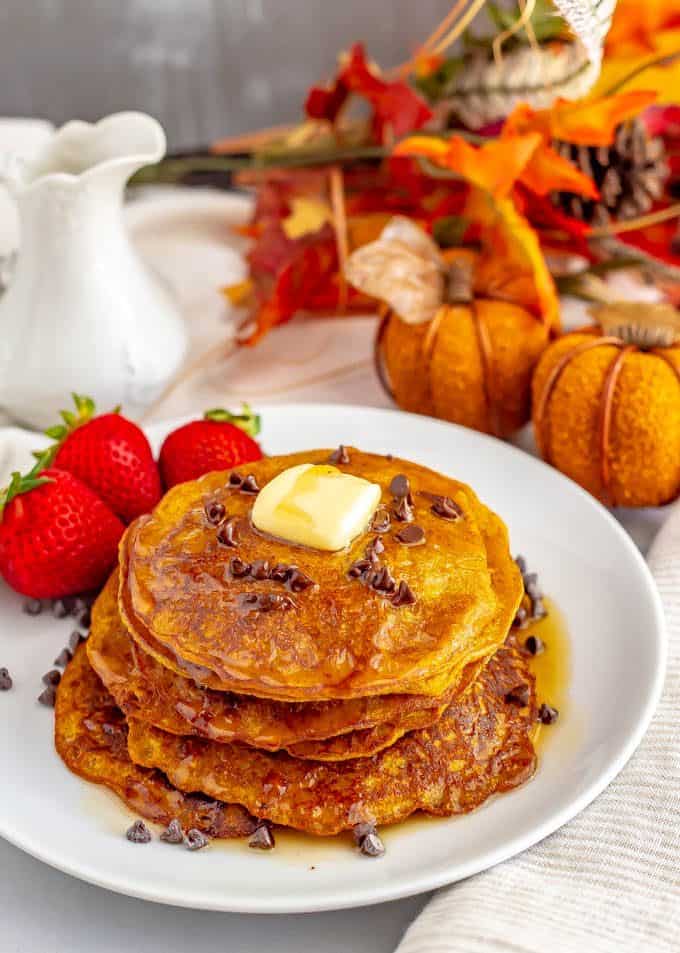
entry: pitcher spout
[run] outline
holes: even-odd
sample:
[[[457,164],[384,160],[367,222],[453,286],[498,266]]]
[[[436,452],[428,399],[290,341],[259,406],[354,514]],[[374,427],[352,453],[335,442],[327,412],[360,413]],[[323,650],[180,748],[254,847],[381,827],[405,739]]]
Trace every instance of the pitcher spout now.
[[[166,152],[166,138],[163,128],[155,118],[140,112],[128,111],[111,115],[93,124],[77,120],[68,122],[55,133],[42,151],[30,160],[6,159],[0,170],[0,177],[15,196],[37,188],[46,181],[75,185],[101,174],[113,173],[123,182],[139,168],[159,161]]]

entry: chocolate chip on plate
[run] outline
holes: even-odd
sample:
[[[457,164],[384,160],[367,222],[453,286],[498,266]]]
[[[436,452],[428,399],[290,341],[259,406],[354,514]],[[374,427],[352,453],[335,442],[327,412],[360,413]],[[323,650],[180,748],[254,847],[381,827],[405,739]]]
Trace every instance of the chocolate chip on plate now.
[[[223,520],[226,511],[224,505],[216,500],[206,504],[205,511],[206,518],[211,525],[218,525]]]
[[[396,498],[410,498],[410,483],[407,477],[403,474],[396,474],[390,483],[389,488],[390,493]]]
[[[249,847],[254,849],[267,850],[272,850],[275,846],[275,838],[271,826],[268,822],[264,821],[259,823],[250,837],[249,842]]]
[[[66,647],[64,647],[59,654],[55,659],[53,664],[63,668],[71,661],[72,657],[72,652]]]
[[[13,681],[6,666],[5,667],[0,668],[0,691],[7,691],[11,689],[13,685]]]
[[[516,705],[519,707],[525,707],[529,705],[530,699],[530,690],[529,685],[525,683],[521,683],[516,686],[505,694],[505,701],[510,704]]]
[[[77,620],[78,625],[85,629],[89,629],[91,624],[91,611],[89,608],[85,608],[79,613]]]
[[[528,625],[529,615],[527,608],[521,605],[518,609],[512,624],[512,627],[522,629]]]
[[[39,599],[29,598],[24,601],[22,608],[23,612],[31,616],[39,615],[42,611],[43,607],[42,601]]]
[[[373,824],[365,823],[359,823],[353,829],[353,835],[360,852],[365,856],[374,857],[382,856],[385,852],[385,847]]]
[[[557,720],[559,716],[559,713],[557,709],[543,702],[539,708],[537,716],[538,720],[543,724],[548,725],[554,724]]]
[[[219,544],[227,547],[234,548],[238,545],[238,541],[236,533],[235,521],[231,519],[223,523],[220,527],[217,533],[217,539]]]
[[[190,828],[187,832],[184,838],[184,843],[188,850],[194,851],[199,850],[205,847],[209,844],[209,838],[201,831],[196,828]]]
[[[371,563],[369,559],[364,558],[355,561],[349,568],[347,573],[350,578],[359,578],[365,575],[371,568]]]
[[[84,639],[83,635],[80,631],[74,630],[71,634],[69,638],[68,648],[74,654],[79,645]]]
[[[260,489],[253,474],[249,474],[243,481],[240,486],[240,490],[242,493],[253,494],[259,493]]]
[[[416,598],[410,587],[403,579],[398,585],[396,592],[391,600],[392,605],[396,608],[415,604]]]
[[[401,522],[412,522],[414,519],[414,512],[413,507],[409,502],[407,496],[403,496],[398,499],[393,511],[395,518]]]
[[[521,555],[517,555],[514,560],[521,574],[524,575],[527,570],[527,563],[525,558]]]
[[[532,657],[542,653],[545,649],[545,644],[538,636],[530,635],[524,642],[524,648]]]
[[[160,835],[160,840],[166,843],[173,844],[179,844],[183,843],[184,837],[183,831],[180,823],[178,819],[174,818],[170,822],[165,830]]]
[[[235,471],[230,474],[228,482],[230,487],[237,488],[241,486],[244,478],[237,472]]]
[[[61,673],[56,669],[52,669],[46,673],[42,676],[42,680],[45,685],[48,686],[56,687],[59,683],[61,679]]]
[[[57,618],[65,618],[71,614],[72,608],[65,599],[55,599],[52,604],[52,609],[53,615]]]
[[[396,540],[402,544],[408,546],[416,546],[425,543],[425,532],[418,524],[410,524],[403,527],[395,536]]]
[[[38,697],[37,701],[41,704],[47,707],[54,707],[56,699],[56,692],[55,687],[50,685],[45,688]]]
[[[350,463],[350,457],[345,446],[340,444],[336,450],[329,456],[329,463],[337,463],[345,465]]]
[[[125,835],[127,840],[133,843],[144,844],[149,843],[152,839],[152,835],[143,820],[136,820],[127,830]]]
[[[371,532],[380,533],[384,533],[389,532],[391,525],[391,521],[389,512],[385,507],[381,506],[376,511],[374,515],[369,528]]]

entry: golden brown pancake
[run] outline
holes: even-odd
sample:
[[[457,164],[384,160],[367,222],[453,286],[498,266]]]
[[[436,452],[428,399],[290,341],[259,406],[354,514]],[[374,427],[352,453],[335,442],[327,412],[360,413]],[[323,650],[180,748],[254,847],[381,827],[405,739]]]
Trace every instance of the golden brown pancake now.
[[[442,697],[407,695],[389,695],[329,702],[290,703],[210,690],[162,665],[136,645],[123,626],[117,606],[118,574],[115,570],[93,607],[91,631],[87,644],[88,660],[123,712],[171,733],[204,737],[221,743],[239,741],[267,750],[285,749],[294,756],[322,760],[340,760],[371,755],[391,744],[408,731],[433,724],[451,700],[452,689]],[[465,685],[475,677],[480,666],[473,662],[465,672],[463,681]]]
[[[529,778],[535,769],[536,758],[531,738],[536,716],[534,683],[525,658],[516,648],[502,647],[471,686],[447,710],[434,726],[407,734],[392,746],[371,758],[326,765],[297,759],[281,752],[270,754],[240,744],[224,744],[169,734],[131,718],[128,742],[131,758],[140,765],[162,769],[174,785],[185,791],[200,790],[218,799],[243,804],[251,813],[274,822],[319,835],[335,834],[364,820],[381,825],[400,821],[419,809],[438,816],[465,813],[477,807],[491,795],[515,787]],[[519,683],[530,686],[530,704],[522,709],[505,698]]]
[[[85,646],[81,645],[66,670],[58,688],[55,710],[55,746],[67,767],[76,774],[92,782],[105,785],[117,794],[134,812],[155,822],[167,824],[176,817],[184,829],[196,828],[211,836],[223,838],[240,837],[250,834],[255,828],[255,821],[242,806],[228,805],[199,794],[185,794],[172,787],[160,771],[138,766],[131,761],[127,747],[127,725],[122,714],[88,663]]]
[[[230,486],[228,472],[213,473],[171,489],[150,516],[141,517],[130,526],[121,544],[120,608],[124,623],[138,643],[165,665],[213,689],[290,701],[332,700],[398,693],[441,695],[461,679],[467,665],[488,659],[503,641],[521,596],[521,580],[509,554],[506,528],[465,485],[415,464],[349,449],[350,463],[341,469],[382,485],[382,504],[394,510],[390,482],[398,473],[409,477],[417,522],[425,531],[426,544],[410,548],[395,540],[400,525],[393,516],[391,531],[382,535],[385,550],[380,559],[397,581],[405,580],[417,598],[414,605],[395,606],[390,599],[347,575],[351,565],[362,556],[373,535],[368,531],[338,553],[320,552],[263,536],[249,523],[253,497]],[[301,592],[288,592],[284,583],[234,576],[229,566],[233,556],[248,564],[265,559],[270,566],[294,564],[315,583]],[[327,462],[328,449],[263,459],[244,468],[262,486],[284,469],[305,462]],[[205,506],[219,501],[236,523],[237,548],[220,545],[216,528],[206,518]],[[450,522],[434,514],[429,494],[451,497],[462,510],[462,518]],[[489,624],[501,616],[505,626]],[[263,611],[267,599],[275,608]]]

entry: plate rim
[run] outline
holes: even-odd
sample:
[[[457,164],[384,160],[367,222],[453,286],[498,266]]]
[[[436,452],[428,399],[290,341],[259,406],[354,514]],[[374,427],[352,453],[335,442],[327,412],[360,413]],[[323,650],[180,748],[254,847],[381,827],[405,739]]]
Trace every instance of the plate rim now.
[[[459,881],[488,869],[528,849],[559,829],[579,814],[602,793],[627,764],[647,731],[662,692],[666,673],[668,636],[662,600],[648,565],[632,538],[607,508],[576,483],[534,455],[510,443],[480,432],[429,416],[413,414],[397,409],[345,403],[290,402],[270,403],[258,404],[258,412],[264,417],[271,412],[334,414],[345,411],[383,416],[404,416],[447,433],[463,433],[467,439],[496,444],[500,452],[522,457],[529,466],[536,466],[565,487],[607,522],[631,557],[649,595],[655,624],[646,637],[651,638],[656,661],[653,680],[637,721],[606,770],[599,775],[573,800],[539,824],[528,834],[521,834],[464,862],[459,861],[430,873],[406,874],[396,883],[380,883],[378,878],[368,897],[364,886],[330,896],[326,893],[306,899],[267,898],[266,904],[256,895],[246,900],[217,902],[206,894],[203,899],[182,895],[181,890],[157,889],[127,882],[120,876],[105,877],[89,864],[73,863],[62,860],[32,841],[30,836],[21,837],[6,829],[4,821],[0,816],[0,836],[19,849],[56,870],[115,893],[161,904],[192,909],[245,914],[295,914],[347,909],[392,901],[434,890]],[[196,417],[194,413],[144,424],[143,429],[151,441],[158,439],[170,429]]]

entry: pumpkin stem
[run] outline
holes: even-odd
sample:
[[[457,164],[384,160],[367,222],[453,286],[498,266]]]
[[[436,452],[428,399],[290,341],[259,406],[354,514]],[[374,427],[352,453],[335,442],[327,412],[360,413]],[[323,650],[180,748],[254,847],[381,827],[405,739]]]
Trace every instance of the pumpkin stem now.
[[[445,299],[448,304],[465,304],[473,301],[473,268],[471,262],[462,260],[448,263],[445,272]]]
[[[618,301],[589,309],[591,314],[600,326],[605,335],[617,337],[626,345],[632,345],[644,350],[671,347],[680,337],[680,314],[669,302],[626,302]]]

